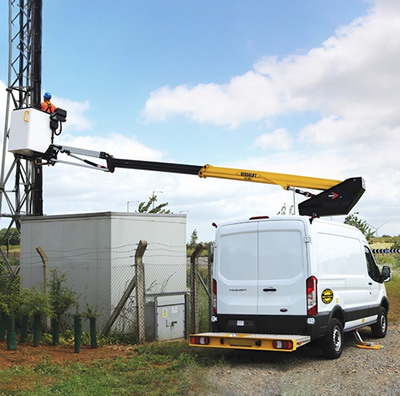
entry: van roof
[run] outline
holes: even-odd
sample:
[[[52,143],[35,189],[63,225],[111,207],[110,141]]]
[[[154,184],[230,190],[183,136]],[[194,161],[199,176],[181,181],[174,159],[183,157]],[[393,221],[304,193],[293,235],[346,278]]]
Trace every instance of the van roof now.
[[[232,226],[237,224],[241,224],[255,222],[287,221],[300,221],[304,224],[306,229],[312,229],[312,225],[324,225],[331,226],[337,229],[341,229],[343,233],[349,234],[351,233],[366,242],[365,236],[355,227],[350,225],[345,224],[341,222],[334,220],[315,218],[310,227],[310,217],[306,216],[280,215],[274,216],[254,216],[249,218],[245,218],[224,222],[218,225],[218,228],[228,226]]]

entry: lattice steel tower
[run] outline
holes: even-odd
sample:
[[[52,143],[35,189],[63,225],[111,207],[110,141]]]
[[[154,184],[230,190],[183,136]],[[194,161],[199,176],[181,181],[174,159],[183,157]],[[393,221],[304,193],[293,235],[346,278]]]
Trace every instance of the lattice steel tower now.
[[[38,158],[8,153],[8,144],[11,110],[32,107],[40,108],[41,96],[41,59],[42,37],[42,0],[9,0],[9,49],[8,82],[1,169],[0,180],[0,213],[2,228],[7,227],[7,232],[0,242],[0,246],[5,245],[8,239],[10,229],[15,226],[20,232],[20,217],[26,215],[43,215],[42,184],[42,167]],[[13,275],[15,272],[9,263],[5,253],[0,247],[0,253],[6,263],[8,269]]]

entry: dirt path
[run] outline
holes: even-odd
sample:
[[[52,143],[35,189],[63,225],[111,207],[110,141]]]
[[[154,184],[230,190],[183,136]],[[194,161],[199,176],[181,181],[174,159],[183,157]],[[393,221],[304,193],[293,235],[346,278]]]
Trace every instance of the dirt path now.
[[[54,346],[42,346],[36,347],[26,344],[19,344],[16,351],[11,351],[7,350],[6,342],[0,342],[0,370],[16,366],[36,365],[47,360],[53,363],[63,364],[71,362],[79,362],[84,363],[102,359],[106,359],[121,356],[127,356],[133,354],[133,347],[106,346],[93,349],[86,347],[82,347],[79,354],[74,352],[74,347]]]
[[[341,357],[336,360],[327,360],[322,358],[318,347],[311,345],[306,346],[293,353],[256,352],[248,351],[233,351],[223,358],[226,364],[208,369],[204,392],[198,394],[211,396],[262,395],[327,395],[331,396],[346,395],[380,395],[400,395],[400,325],[390,325],[386,338],[379,340],[371,340],[369,330],[359,331],[365,341],[373,341],[384,346],[382,350],[369,350],[356,348],[353,334],[345,334],[345,348]]]

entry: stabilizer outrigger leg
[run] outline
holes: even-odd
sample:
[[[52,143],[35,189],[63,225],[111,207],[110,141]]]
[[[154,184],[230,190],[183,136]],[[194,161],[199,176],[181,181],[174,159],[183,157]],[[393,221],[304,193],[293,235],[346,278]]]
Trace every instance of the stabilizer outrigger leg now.
[[[362,338],[358,331],[359,330],[354,330],[354,332],[353,333],[356,339],[357,345],[355,345],[359,348],[368,349],[372,349],[376,350],[385,348],[382,346],[384,345],[375,344],[372,342],[364,342]]]

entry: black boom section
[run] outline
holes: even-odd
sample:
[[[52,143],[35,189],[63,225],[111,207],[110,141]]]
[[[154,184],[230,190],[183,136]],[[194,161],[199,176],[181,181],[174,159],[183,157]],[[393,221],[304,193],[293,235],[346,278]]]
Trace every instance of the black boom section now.
[[[345,215],[349,213],[365,191],[364,180],[360,177],[355,178],[350,178],[318,194],[299,204],[299,214],[317,217],[339,215]],[[207,165],[203,166],[173,163],[148,161],[116,158],[104,152],[100,152],[98,157],[107,161],[107,167],[110,172],[114,172],[116,168],[134,169],[141,170],[163,172],[193,175],[197,175],[201,177],[200,171],[203,172]],[[216,177],[227,178],[225,172],[222,176],[209,174],[208,177]]]
[[[197,175],[203,166],[192,165],[172,163],[160,162],[146,161],[126,159],[118,159],[111,156],[105,153],[100,153],[102,154],[101,158],[106,159],[108,168],[110,172],[114,172],[115,168],[122,168],[143,170],[164,172],[184,174]]]
[[[365,185],[364,180],[360,177],[356,178],[349,178],[342,182],[303,202],[298,205],[300,215],[307,215],[317,217],[339,215],[347,215],[358,201],[365,191]]]

